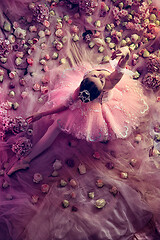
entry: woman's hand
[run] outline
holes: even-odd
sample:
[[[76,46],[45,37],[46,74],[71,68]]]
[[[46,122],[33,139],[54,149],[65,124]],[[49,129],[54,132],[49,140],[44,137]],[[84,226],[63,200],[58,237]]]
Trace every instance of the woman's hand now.
[[[41,113],[36,113],[32,115],[26,118],[26,119],[29,124],[34,122],[37,121],[43,117],[43,114]]]
[[[124,59],[125,57],[126,61],[129,59],[130,55],[130,51],[128,47],[126,46],[124,47],[123,47],[119,49],[114,51],[111,57],[112,59],[112,60],[118,57],[120,57]]]
[[[111,58],[114,59],[117,57],[120,57],[118,64],[119,67],[124,68],[125,68],[127,62],[130,56],[130,51],[128,47],[126,46],[124,47],[123,47],[119,49],[114,52],[113,53]]]

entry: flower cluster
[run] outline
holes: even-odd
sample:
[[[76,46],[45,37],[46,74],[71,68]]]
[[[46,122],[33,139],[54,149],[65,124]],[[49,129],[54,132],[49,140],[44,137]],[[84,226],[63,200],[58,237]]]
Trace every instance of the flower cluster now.
[[[142,84],[148,89],[153,89],[155,91],[159,89],[160,85],[160,75],[159,75],[155,73],[150,73],[146,74],[142,81]]]
[[[91,15],[95,12],[96,8],[98,5],[98,1],[96,0],[79,0],[79,7],[80,11],[84,12],[86,15]]]
[[[45,21],[43,20],[48,20],[49,16],[49,10],[47,6],[43,4],[39,4],[37,5],[32,9],[33,13],[34,19],[35,20],[38,22],[42,23]]]
[[[124,5],[128,7],[129,5],[131,7],[133,4],[133,0],[124,0]]]
[[[18,117],[14,118],[15,119],[6,116],[5,118],[4,116],[2,121],[3,127],[3,131],[6,133],[11,132],[9,133],[17,134],[21,132],[23,132],[27,129],[28,125],[28,124],[22,117]]]
[[[147,69],[149,72],[160,72],[160,58],[154,55],[149,55],[151,56],[147,59],[146,63]]]
[[[3,102],[0,106],[0,117],[8,116],[7,115],[7,110],[5,108],[5,103]]]
[[[25,156],[28,155],[31,150],[32,146],[32,144],[30,140],[25,137],[20,137],[16,142],[16,143],[12,145],[12,150],[15,154],[16,153],[17,158],[20,158]]]
[[[115,20],[119,20],[119,16],[118,16],[120,11],[118,7],[114,6],[112,10],[112,13]]]
[[[12,47],[9,41],[9,40],[4,39],[6,40],[0,39],[0,57],[7,57],[12,49]]]
[[[24,45],[25,41],[23,40],[18,39],[18,41],[17,39],[13,46],[13,50],[16,51],[24,51],[25,50]]]

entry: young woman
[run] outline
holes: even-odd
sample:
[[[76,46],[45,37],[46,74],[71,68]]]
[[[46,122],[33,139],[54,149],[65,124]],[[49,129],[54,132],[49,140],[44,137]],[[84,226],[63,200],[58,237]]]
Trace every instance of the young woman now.
[[[85,74],[86,68],[76,69],[71,69],[61,77],[61,79],[58,84],[60,86],[51,92],[49,102],[52,102],[53,108],[46,111],[39,112],[27,118],[28,123],[32,123],[47,115],[53,115],[54,123],[50,126],[45,134],[36,144],[33,148],[31,153],[24,159],[17,163],[9,170],[8,175],[10,175],[18,170],[28,168],[29,166],[29,162],[48,148],[53,142],[61,131],[61,130],[73,135],[79,139],[83,139],[94,142],[103,141],[118,138],[124,138],[128,137],[134,127],[135,128],[139,123],[141,115],[142,117],[148,110],[148,106],[146,102],[141,88],[139,84],[128,76],[124,74],[126,70],[125,67],[130,54],[128,47],[124,47],[114,52],[112,58],[120,57],[117,65],[114,71],[110,72],[111,70],[103,69],[90,70]]]

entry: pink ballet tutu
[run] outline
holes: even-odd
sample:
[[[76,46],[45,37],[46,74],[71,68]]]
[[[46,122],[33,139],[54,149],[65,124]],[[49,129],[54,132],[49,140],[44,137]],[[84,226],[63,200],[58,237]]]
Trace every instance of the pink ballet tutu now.
[[[154,151],[154,147],[160,148],[159,144],[160,124],[159,120],[160,112],[159,103],[155,101],[159,93],[152,93],[152,88],[146,90],[147,100],[143,94],[141,83],[147,71],[152,68],[157,70],[155,61],[148,62],[149,58],[143,56],[144,49],[158,56],[160,39],[159,28],[159,10],[154,7],[160,7],[159,0],[153,0],[153,4],[149,4],[149,0],[126,0],[122,1],[104,0],[0,0],[0,101],[0,240],[128,240],[135,238],[153,240],[160,239],[160,202],[159,153]],[[105,64],[106,57],[110,58],[114,50],[118,49],[126,38],[132,40],[126,43],[131,48],[135,46],[128,63],[133,72],[139,71],[140,76],[138,80],[134,80],[126,73],[120,82],[109,92],[89,103],[83,103],[79,100],[72,103],[72,96],[82,80],[85,73],[93,69],[103,68],[114,71],[109,64]],[[18,171],[10,177],[7,173],[10,169],[31,152],[36,152],[34,146],[44,140],[45,133],[56,127],[53,121],[58,124],[62,131],[53,143],[30,163],[29,169]],[[56,114],[47,116],[32,124],[28,124],[25,119],[36,112],[45,111],[62,103],[70,108],[66,111]],[[150,237],[146,226],[153,221]],[[112,139],[106,145],[100,142]],[[112,44],[107,43],[106,38],[110,38]],[[143,236],[136,231],[146,232]],[[149,104],[153,99],[154,107]],[[155,15],[157,24],[154,28]],[[150,111],[150,118],[148,112],[148,104]],[[139,35],[137,41],[135,34]]]
[[[129,136],[133,129],[134,129],[139,125],[141,117],[145,116],[148,111],[148,107],[145,96],[143,95],[143,91],[138,81],[132,79],[129,75],[125,74],[122,78],[120,82],[110,91],[105,93],[101,93],[99,97],[93,101],[87,103],[83,103],[80,99],[72,103],[72,96],[75,90],[80,84],[82,80],[85,73],[93,69],[104,68],[108,69],[110,72],[111,68],[110,65],[103,66],[97,66],[93,67],[84,65],[84,66],[74,68],[64,71],[57,81],[57,85],[54,90],[50,94],[49,99],[49,103],[52,102],[53,106],[61,104],[68,105],[69,103],[69,107],[67,110],[57,114],[53,118],[58,124],[62,131],[66,132],[74,136],[79,139],[85,139],[88,141],[104,141],[117,138],[125,138]]]

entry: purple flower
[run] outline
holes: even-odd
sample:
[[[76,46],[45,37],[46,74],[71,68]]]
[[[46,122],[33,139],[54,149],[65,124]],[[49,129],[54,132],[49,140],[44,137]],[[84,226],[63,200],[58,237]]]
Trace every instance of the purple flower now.
[[[95,10],[98,5],[98,4],[97,0],[79,0],[79,9],[83,12],[88,15],[92,15],[93,14]]]
[[[0,39],[0,57],[7,57],[12,49],[12,47],[9,41],[9,40],[4,39],[6,40]]]
[[[132,6],[133,5],[133,1],[131,0],[125,0],[125,6]]]
[[[43,20],[48,20],[49,16],[49,11],[48,7],[44,4],[39,4],[37,5],[32,9],[33,13],[34,19],[35,20],[38,22],[42,23],[45,21]]]
[[[25,137],[20,137],[16,142],[16,143],[12,145],[12,150],[15,154],[16,153],[17,158],[20,158],[29,154],[30,150],[31,152],[32,145],[31,141]]]
[[[14,119],[7,116],[6,116],[2,118],[4,119],[2,121],[3,125],[3,131],[6,133],[11,132],[9,133],[17,134],[21,132],[22,132],[26,131],[28,127],[28,123],[21,117],[18,117],[14,118]]]
[[[148,89],[153,89],[155,91],[159,89],[160,85],[160,76],[158,74],[154,73],[150,73],[146,74],[142,81],[142,84]]]
[[[113,7],[112,11],[114,19],[117,20],[119,20],[119,8],[117,7]]]
[[[123,9],[124,10],[119,11],[118,16],[121,18],[123,18],[127,16],[128,15],[128,11]]]
[[[148,71],[151,72],[160,72],[160,58],[154,55],[151,55],[147,60],[146,64],[147,68]]]

